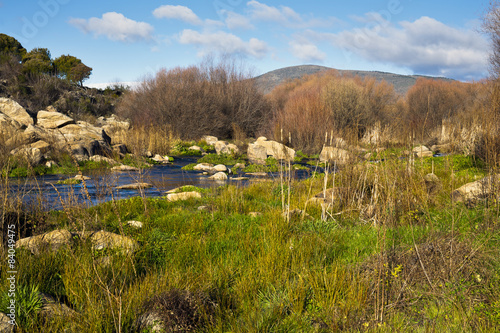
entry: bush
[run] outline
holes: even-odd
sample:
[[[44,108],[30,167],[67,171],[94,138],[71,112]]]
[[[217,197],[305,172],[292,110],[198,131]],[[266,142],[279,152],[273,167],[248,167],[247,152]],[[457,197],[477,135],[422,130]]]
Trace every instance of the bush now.
[[[184,68],[164,69],[158,72],[155,77],[147,79],[135,90],[126,94],[117,107],[117,112],[120,116],[130,119],[133,125],[149,127],[153,125],[169,126],[174,134],[184,140],[198,139],[205,134],[209,134],[224,138],[246,135],[253,136],[259,131],[269,112],[269,106],[262,94],[258,92],[254,84],[242,70],[237,69],[234,63],[224,60],[216,64],[210,59],[200,65]]]

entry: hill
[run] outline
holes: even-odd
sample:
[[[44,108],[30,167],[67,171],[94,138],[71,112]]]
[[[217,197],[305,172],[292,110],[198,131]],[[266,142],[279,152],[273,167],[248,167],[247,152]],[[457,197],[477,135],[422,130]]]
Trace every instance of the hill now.
[[[319,72],[334,69],[329,67],[313,65],[301,65],[282,68],[260,75],[255,78],[258,88],[265,94],[270,92],[278,85],[288,80],[300,78],[305,75],[315,74]],[[440,77],[435,77],[416,75],[404,75],[385,72],[375,71],[345,70],[336,70],[342,75],[347,76],[372,77],[379,81],[385,80],[389,83],[394,85],[395,91],[399,94],[404,95],[415,83],[418,78],[427,78],[431,79],[451,81],[451,79]]]

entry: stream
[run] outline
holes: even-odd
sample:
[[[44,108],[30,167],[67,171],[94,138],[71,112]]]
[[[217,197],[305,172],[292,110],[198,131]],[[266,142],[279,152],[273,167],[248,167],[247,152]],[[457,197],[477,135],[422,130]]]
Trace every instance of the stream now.
[[[17,197],[28,206],[33,205],[40,205],[45,210],[58,210],[63,208],[67,205],[74,206],[81,204],[94,205],[114,199],[118,200],[143,195],[147,197],[158,197],[166,195],[165,192],[181,186],[191,185],[203,188],[216,187],[226,184],[246,185],[250,180],[233,180],[233,178],[240,176],[250,177],[243,173],[236,175],[230,175],[227,181],[213,181],[199,171],[186,171],[182,169],[185,165],[196,162],[198,157],[175,158],[173,163],[165,165],[157,165],[139,172],[117,172],[105,169],[91,170],[83,173],[84,176],[90,177],[90,180],[75,185],[55,184],[59,181],[74,177],[76,175],[47,175],[27,178],[9,179],[8,184],[0,184],[1,189],[5,190],[6,185],[10,197]],[[116,187],[139,182],[152,184],[153,187],[140,190],[118,189]],[[298,170],[294,172],[294,178],[304,179],[311,175],[312,170]],[[269,173],[267,178],[279,177],[279,173]]]

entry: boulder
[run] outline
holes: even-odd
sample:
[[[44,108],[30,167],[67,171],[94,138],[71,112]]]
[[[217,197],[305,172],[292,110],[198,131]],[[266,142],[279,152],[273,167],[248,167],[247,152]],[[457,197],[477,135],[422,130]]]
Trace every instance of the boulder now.
[[[113,115],[109,118],[99,117],[97,123],[106,133],[111,138],[111,142],[115,143],[119,143],[123,137],[123,134],[130,129],[130,123],[124,120],[120,120]]]
[[[163,156],[159,154],[157,154],[151,159],[158,163],[166,164],[170,163],[169,161],[169,157],[167,155]]]
[[[255,143],[255,144],[266,147],[266,154],[275,158],[279,160],[293,161],[295,157],[295,150],[275,141],[264,140],[264,137],[260,137]]]
[[[62,127],[74,123],[73,119],[61,113],[54,111],[48,111],[42,110],[37,113],[37,126],[47,129],[54,129]]]
[[[112,146],[112,151],[121,155],[124,155],[130,152],[125,144],[116,144]]]
[[[212,172],[214,171],[214,165],[210,163],[200,163],[193,167],[193,170],[197,171],[201,171]]]
[[[214,146],[217,141],[219,141],[217,137],[213,136],[206,135],[202,137],[201,140],[205,141],[208,145]]]
[[[134,252],[138,247],[137,242],[131,238],[124,236],[101,230],[92,234],[89,238],[92,243],[94,250],[101,250],[106,249],[121,250],[127,253]]]
[[[223,172],[217,172],[217,173],[209,177],[208,178],[208,179],[218,181],[224,181],[228,179],[228,176]]]
[[[37,148],[23,147],[19,148],[17,148],[11,151],[11,155],[12,155],[27,162],[29,165],[34,166],[41,164],[43,162],[44,158],[43,154],[41,150]]]
[[[143,227],[143,223],[139,221],[136,221],[132,220],[127,222],[127,225],[134,228],[139,229]]]
[[[192,192],[171,193],[170,192],[167,196],[167,200],[173,202],[181,200],[187,200],[193,198],[200,198],[202,197],[200,193],[195,191],[190,191]]]
[[[111,169],[112,171],[129,172],[138,172],[139,170],[138,168],[126,165],[118,165],[120,166],[116,166]]]
[[[70,317],[77,317],[77,312],[72,309],[65,304],[59,302],[52,296],[47,294],[41,293],[42,306],[39,313],[45,320],[49,321],[57,319],[61,319],[65,318],[66,320]]]
[[[217,172],[227,172],[228,170],[226,166],[222,164],[218,164],[213,167],[213,170]]]
[[[7,138],[11,139],[17,135],[22,128],[22,125],[18,122],[14,120],[6,115],[0,113],[0,134]],[[23,138],[20,138],[15,141],[20,141],[22,145],[24,142]],[[9,140],[7,140],[8,145],[9,144]]]
[[[110,158],[104,156],[98,155],[94,155],[90,157],[89,160],[100,163],[103,162],[107,163],[111,165],[115,165],[119,164],[118,162]]]
[[[451,195],[453,201],[458,202],[462,202],[468,205],[473,205],[477,203],[482,200],[490,198],[495,196],[495,194],[499,192],[500,179],[500,175],[491,175],[493,176],[488,176],[477,181],[465,184],[452,192]]]
[[[353,157],[353,155],[348,151],[340,148],[328,146],[324,146],[319,156],[320,162],[327,162],[334,163],[338,165],[346,165]]]
[[[11,325],[11,320],[7,315],[7,314],[0,312],[0,333],[13,333],[16,325],[12,324]]]
[[[45,141],[41,140],[39,140],[29,145],[30,148],[35,148],[40,150],[42,154],[43,154],[47,153],[50,149],[51,148],[50,144]]]
[[[40,253],[43,249],[47,248],[53,251],[57,251],[59,249],[64,246],[70,246],[72,239],[72,234],[66,230],[62,229],[60,230],[55,230],[50,232],[35,236],[25,238],[21,239],[16,242],[16,248],[26,248],[34,254]]]
[[[233,167],[233,169],[238,169],[236,168],[243,169],[245,168],[245,164],[243,163],[236,163]]]
[[[233,155],[239,153],[239,149],[236,145],[227,143],[228,142],[222,141],[218,141],[214,143],[214,147],[218,155],[223,154]]]
[[[192,147],[191,145],[188,149],[188,150],[197,151],[203,153],[204,151],[201,147],[194,145]]]
[[[419,145],[421,146],[414,147],[412,151],[416,156],[421,158],[424,157],[432,157],[434,154],[429,148],[423,145]]]
[[[139,190],[153,187],[153,185],[148,183],[137,182],[139,183],[125,184],[127,185],[118,186],[117,189],[120,190]]]
[[[0,98],[0,112],[19,123],[22,127],[26,127],[34,124],[34,120],[23,107],[13,100],[6,98]]]
[[[266,163],[267,153],[267,148],[257,143],[253,143],[255,144],[248,144],[247,155],[250,162],[250,163],[263,165]]]

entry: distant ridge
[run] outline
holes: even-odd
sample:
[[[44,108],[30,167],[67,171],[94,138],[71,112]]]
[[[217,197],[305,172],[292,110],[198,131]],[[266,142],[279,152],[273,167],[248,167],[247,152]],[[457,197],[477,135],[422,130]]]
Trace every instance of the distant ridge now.
[[[323,66],[311,65],[298,65],[274,70],[256,77],[255,80],[258,88],[262,93],[266,94],[270,92],[278,85],[288,80],[300,78],[305,75],[315,74],[322,71],[332,70],[333,68]],[[453,81],[452,79],[441,77],[435,77],[416,75],[405,75],[376,71],[342,70],[337,70],[341,75],[350,76],[358,76],[362,78],[368,77],[372,77],[379,81],[384,80],[393,85],[396,92],[401,95],[405,95],[408,90],[413,86],[418,78],[424,78],[449,81]]]

